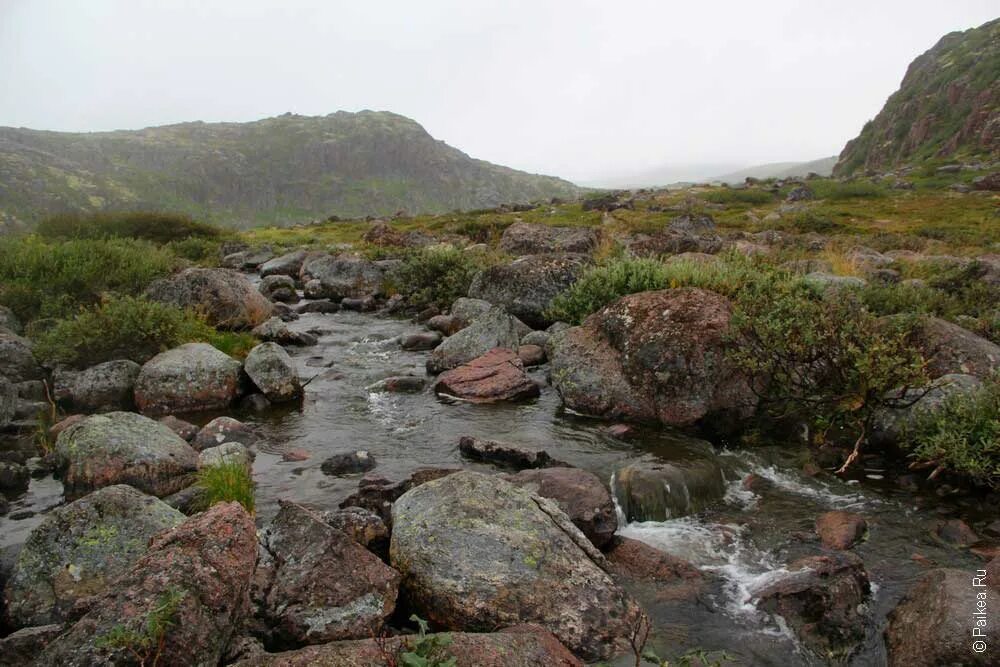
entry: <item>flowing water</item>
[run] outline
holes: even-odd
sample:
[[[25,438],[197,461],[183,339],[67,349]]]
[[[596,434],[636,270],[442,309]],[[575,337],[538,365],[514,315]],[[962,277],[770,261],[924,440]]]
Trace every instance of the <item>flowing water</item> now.
[[[423,374],[428,353],[401,351],[396,337],[421,329],[409,321],[352,312],[304,315],[289,327],[319,333],[319,345],[291,350],[302,378],[309,380],[303,404],[262,414],[234,414],[257,428],[263,437],[254,466],[260,522],[272,516],[281,497],[332,509],[356,488],[360,476],[330,477],[320,471],[322,460],[336,453],[366,449],[377,461],[377,472],[394,479],[424,466],[460,466],[492,472],[489,466],[464,461],[458,451],[459,436],[470,435],[543,448],[554,457],[591,471],[611,485],[614,466],[634,458],[653,455],[666,459],[686,455],[690,440],[658,430],[641,431],[641,437],[625,442],[607,436],[603,423],[564,411],[556,393],[545,382],[545,367],[531,371],[544,386],[540,398],[520,404],[484,406],[441,401],[428,388],[417,394],[372,392],[369,387],[388,375]],[[756,610],[751,600],[754,590],[784,573],[783,566],[798,557],[817,553],[818,545],[809,538],[815,516],[830,509],[850,509],[864,514],[870,523],[870,538],[854,550],[864,561],[874,586],[866,638],[849,662],[855,665],[881,665],[886,661],[879,635],[886,616],[908,586],[925,568],[911,558],[916,552],[940,565],[975,569],[975,558],[937,543],[929,529],[940,514],[955,510],[936,501],[919,510],[914,502],[927,502],[885,484],[877,470],[857,482],[819,481],[800,474],[788,448],[758,448],[751,452],[718,448],[728,488],[724,499],[697,515],[667,521],[625,524],[619,532],[689,561],[706,573],[708,585],[695,602],[658,601],[650,590],[633,590],[655,622],[649,645],[664,655],[675,655],[689,648],[725,650],[744,664],[776,666],[826,664],[801,648],[782,620]],[[12,514],[0,519],[0,547],[21,544],[47,508],[59,503],[60,483],[49,478],[33,481],[29,494],[13,502]],[[758,494],[743,488],[740,481],[752,472],[767,482]],[[284,452],[304,449],[310,457],[303,461],[285,461]],[[200,415],[201,423],[214,415]]]

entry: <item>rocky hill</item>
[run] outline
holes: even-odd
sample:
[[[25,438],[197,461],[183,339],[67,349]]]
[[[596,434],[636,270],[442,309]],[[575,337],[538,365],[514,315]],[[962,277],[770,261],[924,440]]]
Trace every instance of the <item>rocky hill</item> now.
[[[362,111],[357,113],[339,112],[321,117],[286,115],[247,123],[214,123],[194,122],[129,131],[69,133],[0,127],[0,227],[13,228],[61,211],[154,208],[186,212],[216,222],[247,226],[264,223],[293,223],[332,215],[353,216],[388,214],[403,209],[413,212],[441,212],[456,209],[473,209],[579,193],[573,184],[556,178],[525,173],[475,159],[434,138],[415,121],[389,112]]]
[[[1000,154],[1000,18],[977,28],[945,35],[936,45],[911,63],[899,89],[887,101],[881,112],[864,126],[859,136],[847,143],[834,170],[835,176],[849,175],[858,170],[883,170],[932,158],[999,158]]]

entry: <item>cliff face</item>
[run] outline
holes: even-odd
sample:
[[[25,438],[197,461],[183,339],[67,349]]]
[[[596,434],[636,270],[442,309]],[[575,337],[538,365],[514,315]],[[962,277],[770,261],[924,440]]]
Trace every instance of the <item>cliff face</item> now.
[[[328,215],[353,216],[388,214],[403,208],[416,213],[487,207],[578,193],[578,189],[568,181],[525,173],[472,158],[429,135],[418,123],[393,113],[364,111],[356,113],[339,112],[321,117],[286,115],[247,123],[188,123],[129,131],[94,133],[62,133],[0,127],[0,226],[34,221],[58,211],[136,208],[154,208],[188,212],[213,221],[240,224],[299,222]]]
[[[880,113],[865,125],[859,136],[847,143],[834,170],[834,175],[843,176],[861,170],[881,171],[931,158],[965,158],[982,157],[992,159],[1000,158],[1000,18],[976,28],[946,35],[931,49],[918,57],[910,64],[899,90],[890,97]]]

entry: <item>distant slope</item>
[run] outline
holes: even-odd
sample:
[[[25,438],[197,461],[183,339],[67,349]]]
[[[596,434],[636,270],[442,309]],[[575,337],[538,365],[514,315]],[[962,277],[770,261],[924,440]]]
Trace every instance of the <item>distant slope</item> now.
[[[865,125],[858,137],[847,143],[834,170],[835,175],[848,175],[858,170],[881,171],[930,158],[1000,157],[1000,18],[976,28],[946,35],[932,48],[915,59],[909,66],[898,91],[890,97],[879,114]]]
[[[763,179],[770,178],[781,178],[804,177],[810,173],[815,173],[821,176],[829,176],[837,160],[837,155],[807,162],[785,162],[764,164],[750,167],[715,177],[709,180],[727,183],[737,183],[742,182],[748,177]]]
[[[713,174],[734,170],[739,167],[739,163],[718,163],[716,164],[678,164],[662,165],[648,169],[627,173],[613,174],[580,183],[589,187],[602,188],[637,188],[663,186],[683,182],[707,182]]]
[[[248,226],[253,224],[298,222],[331,215],[350,216],[389,214],[403,208],[411,212],[441,212],[578,194],[579,188],[564,180],[525,173],[472,158],[429,135],[417,122],[393,113],[366,111],[356,113],[340,112],[321,117],[286,115],[247,123],[187,123],[136,130],[94,133],[64,133],[0,127],[0,227],[32,222],[56,212],[110,209],[151,208],[188,212],[210,221]]]

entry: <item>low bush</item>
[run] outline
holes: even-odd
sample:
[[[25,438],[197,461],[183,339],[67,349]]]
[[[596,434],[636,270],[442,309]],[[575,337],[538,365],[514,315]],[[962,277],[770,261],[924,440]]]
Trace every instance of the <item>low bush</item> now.
[[[243,462],[237,461],[224,461],[220,463],[202,468],[197,473],[197,483],[200,489],[199,500],[200,506],[205,509],[219,502],[239,502],[249,513],[253,514],[255,510],[255,488],[251,473]]]
[[[110,292],[128,295],[141,293],[153,280],[168,274],[178,266],[178,260],[170,251],[147,242],[130,239],[78,240],[49,243],[37,236],[0,239],[0,304],[10,307],[24,323],[39,317],[62,317],[74,312],[81,306],[97,303],[105,293]]]
[[[35,232],[44,238],[60,240],[77,239],[89,239],[128,238],[144,240],[160,244],[191,238],[219,238],[223,231],[216,227],[195,221],[187,215],[161,212],[134,211],[130,212],[111,212],[86,215],[66,214],[55,216],[40,222]]]
[[[995,377],[983,385],[979,391],[969,394],[954,394],[948,397],[939,410],[925,412],[919,415],[914,426],[906,435],[904,440],[913,458],[938,470],[955,473],[1000,490],[1000,378]]]
[[[417,308],[430,306],[447,307],[458,298],[466,296],[474,276],[495,260],[492,256],[482,253],[473,253],[446,246],[418,249],[407,254],[402,263],[390,274],[390,283],[397,292],[406,296],[410,305]]]
[[[787,226],[796,232],[803,233],[832,234],[846,231],[848,226],[827,216],[810,211],[804,211],[791,215],[787,220]]]
[[[35,335],[34,353],[41,359],[50,363],[62,363],[83,367],[114,359],[128,359],[142,363],[162,351],[187,342],[208,342],[228,353],[246,353],[254,341],[249,335],[218,332],[193,312],[138,297],[125,296],[110,298],[94,306],[82,309],[74,315],[59,319]]]
[[[851,181],[845,182],[829,179],[811,181],[809,185],[818,199],[837,200],[843,200],[863,198],[880,198],[886,196],[886,186],[866,181]]]
[[[775,194],[769,191],[756,188],[714,188],[711,190],[703,193],[698,196],[708,202],[723,204],[731,204],[736,203],[740,204],[761,205],[771,203],[775,201]]]

